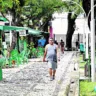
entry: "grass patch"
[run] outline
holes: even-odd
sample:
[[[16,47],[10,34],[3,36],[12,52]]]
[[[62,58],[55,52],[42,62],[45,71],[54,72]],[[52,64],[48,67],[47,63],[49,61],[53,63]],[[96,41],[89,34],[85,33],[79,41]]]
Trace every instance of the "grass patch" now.
[[[96,82],[92,82],[84,81],[80,81],[80,96],[96,96],[96,92],[94,90],[95,85],[96,87]]]
[[[81,55],[79,56],[79,60],[80,64],[79,62],[79,68],[84,68],[84,67],[86,63],[86,61],[83,61],[83,56]]]
[[[80,68],[84,68],[84,67],[86,63],[85,60],[83,63],[82,61],[79,65]]]
[[[79,61],[82,61],[83,60],[83,56],[81,54],[79,57]]]

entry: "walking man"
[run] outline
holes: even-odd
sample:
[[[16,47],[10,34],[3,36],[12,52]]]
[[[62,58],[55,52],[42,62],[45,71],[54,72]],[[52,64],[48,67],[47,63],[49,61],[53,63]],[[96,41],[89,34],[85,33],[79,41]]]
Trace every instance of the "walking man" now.
[[[61,38],[60,46],[61,44],[61,53],[64,53],[64,42]]]
[[[77,51],[79,47],[79,43],[77,39],[76,41],[76,49]]]
[[[50,77],[50,81],[54,80],[55,79],[55,75],[57,66],[57,46],[58,45],[54,44],[54,42],[53,38],[49,38],[49,45],[48,43],[45,47],[45,51],[43,61],[43,62],[47,61],[44,59],[47,57],[48,64]]]

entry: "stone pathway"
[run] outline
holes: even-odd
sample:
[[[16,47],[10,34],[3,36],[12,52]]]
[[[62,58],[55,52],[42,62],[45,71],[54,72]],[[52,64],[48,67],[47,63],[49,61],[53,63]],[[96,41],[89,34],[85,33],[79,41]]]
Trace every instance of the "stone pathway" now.
[[[66,90],[66,86],[70,83],[70,73],[73,69],[74,66],[73,65],[72,58],[74,58],[73,54],[75,53],[73,52],[65,52],[64,55],[62,55],[60,59],[61,59],[59,63],[58,61],[58,66],[56,74],[56,79],[53,81],[49,81],[49,76],[48,72],[47,63],[41,62],[29,62],[29,64],[27,65],[23,65],[26,67],[19,68],[15,70],[16,69],[3,69],[3,78],[5,78],[1,81],[0,82],[0,96],[63,96],[64,94],[63,95],[65,88]]]

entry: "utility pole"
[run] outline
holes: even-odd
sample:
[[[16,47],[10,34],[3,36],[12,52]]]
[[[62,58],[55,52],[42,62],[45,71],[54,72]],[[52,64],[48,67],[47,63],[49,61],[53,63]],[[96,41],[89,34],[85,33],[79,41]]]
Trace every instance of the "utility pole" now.
[[[86,29],[86,59],[88,59],[88,33]]]
[[[94,0],[91,0],[91,78],[92,82],[95,82],[95,75],[96,77],[95,72],[95,25],[94,12],[94,6],[93,8],[94,4]]]

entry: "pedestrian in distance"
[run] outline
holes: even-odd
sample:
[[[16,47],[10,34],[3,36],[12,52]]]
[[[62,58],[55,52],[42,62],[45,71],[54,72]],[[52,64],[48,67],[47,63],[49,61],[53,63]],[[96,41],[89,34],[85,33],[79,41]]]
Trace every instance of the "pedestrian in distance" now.
[[[77,39],[76,41],[76,49],[77,51],[79,47],[79,43]]]
[[[54,80],[55,79],[55,75],[57,66],[57,50],[58,48],[56,44],[54,44],[54,42],[53,38],[49,38],[49,45],[48,43],[45,47],[45,54],[44,52],[43,62],[47,61],[44,59],[47,59],[48,63],[49,73],[50,77],[50,81]]]
[[[64,53],[64,41],[61,39],[60,45],[61,49],[61,53]]]

